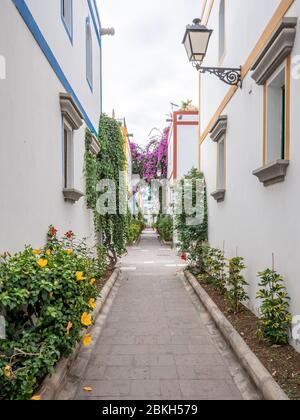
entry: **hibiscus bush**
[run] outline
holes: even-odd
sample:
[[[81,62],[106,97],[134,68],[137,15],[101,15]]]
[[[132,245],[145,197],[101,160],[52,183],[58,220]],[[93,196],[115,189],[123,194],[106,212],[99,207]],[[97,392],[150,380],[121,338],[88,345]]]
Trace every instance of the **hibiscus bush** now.
[[[37,250],[27,247],[24,251],[14,255],[5,254],[0,261],[0,313],[6,321],[6,338],[0,341],[0,399],[18,400],[31,398],[44,377],[52,372],[54,367],[61,357],[70,355],[82,336],[81,331],[92,324],[92,313],[99,290],[97,283],[105,268],[105,261],[99,261],[88,249],[84,241],[77,241],[72,232],[68,232],[62,239],[58,239],[56,228],[50,227],[48,235],[48,242],[46,246]],[[83,336],[84,344],[90,343],[90,336]]]

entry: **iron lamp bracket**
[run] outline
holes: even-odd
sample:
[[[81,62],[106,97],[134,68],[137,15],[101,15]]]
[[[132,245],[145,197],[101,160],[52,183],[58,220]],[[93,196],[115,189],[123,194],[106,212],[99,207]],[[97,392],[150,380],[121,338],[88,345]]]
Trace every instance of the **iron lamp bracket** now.
[[[199,72],[203,74],[206,73],[212,74],[219,78],[222,81],[227,84],[231,86],[238,86],[242,87],[241,66],[240,68],[231,68],[209,67],[202,67],[201,64],[197,63],[196,62],[195,67]]]

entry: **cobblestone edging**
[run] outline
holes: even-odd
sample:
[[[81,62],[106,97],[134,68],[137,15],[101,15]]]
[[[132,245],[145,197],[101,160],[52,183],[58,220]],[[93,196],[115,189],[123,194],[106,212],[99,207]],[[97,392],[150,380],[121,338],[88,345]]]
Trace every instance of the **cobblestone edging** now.
[[[73,363],[76,359],[82,347],[81,343],[79,343],[73,353],[70,357],[61,359],[55,368],[54,373],[50,376],[46,377],[41,386],[39,394],[43,400],[54,400],[57,392],[58,392]],[[106,302],[108,297],[120,275],[120,269],[116,268],[112,275],[105,285],[101,291],[101,295],[97,300],[96,305],[97,305],[93,313],[93,319],[96,320],[98,316],[101,312]],[[95,337],[96,337],[98,332],[100,335],[100,331],[96,331],[97,327],[92,325],[88,330],[89,334],[92,330]],[[82,335],[87,333],[86,329],[82,334]]]
[[[258,389],[262,394],[265,400],[290,400],[285,393],[252,351],[240,335],[231,324],[212,300],[193,275],[189,272],[185,270],[185,276],[188,281],[206,308],[224,337],[236,354],[239,360],[254,382]]]

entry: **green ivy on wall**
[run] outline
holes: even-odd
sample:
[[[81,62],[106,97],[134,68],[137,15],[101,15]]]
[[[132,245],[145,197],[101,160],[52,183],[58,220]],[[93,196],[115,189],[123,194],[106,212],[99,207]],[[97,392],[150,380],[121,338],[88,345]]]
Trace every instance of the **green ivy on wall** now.
[[[126,252],[126,244],[128,233],[128,228],[127,217],[119,211],[120,198],[118,193],[120,185],[119,173],[124,170],[125,162],[125,158],[123,146],[123,139],[120,127],[117,121],[105,115],[100,116],[99,131],[99,135],[100,153],[95,157],[90,151],[90,146],[92,138],[91,132],[87,131],[86,136],[85,170],[86,176],[86,196],[87,206],[94,210],[94,214],[96,231],[101,235],[102,243],[106,250],[110,259],[112,265],[116,263],[118,257]],[[96,210],[97,200],[102,193],[97,192],[97,186],[100,181],[106,179],[112,180],[115,182],[117,193],[116,197],[117,213],[101,215]]]
[[[192,191],[192,202],[193,208],[196,204],[196,180],[203,180],[205,188],[204,192],[203,209],[201,209],[203,213],[203,219],[202,223],[193,225],[194,224],[189,225],[186,218],[196,216],[196,211],[194,215],[187,215],[184,210],[180,215],[175,216],[175,227],[178,233],[178,238],[180,243],[180,247],[182,252],[192,252],[197,250],[200,245],[204,242],[208,240],[208,220],[207,197],[204,175],[196,169],[192,169],[181,181],[182,187],[185,181],[191,182],[193,188]],[[184,195],[182,195],[182,202],[183,210],[185,204]]]
[[[96,208],[97,197],[96,188],[98,180],[98,161],[97,157],[90,150],[92,140],[92,136],[91,132],[87,129],[86,131],[85,144],[86,148],[85,157],[85,168],[86,190],[86,200],[88,208],[92,209]]]

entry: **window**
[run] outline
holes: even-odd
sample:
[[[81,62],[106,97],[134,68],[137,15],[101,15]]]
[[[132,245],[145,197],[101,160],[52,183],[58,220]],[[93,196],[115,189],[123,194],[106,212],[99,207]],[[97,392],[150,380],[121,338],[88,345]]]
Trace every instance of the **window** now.
[[[62,125],[62,143],[63,181],[63,193],[65,200],[74,203],[84,196],[84,193],[74,188],[74,137],[74,131],[79,129],[83,124],[83,116],[72,96],[68,93],[60,93],[60,104],[63,124]]]
[[[290,161],[290,114],[291,74],[291,55],[296,37],[296,32],[297,18],[293,17],[285,17],[281,19],[278,28],[267,43],[265,47],[257,58],[251,69],[253,71],[252,77],[259,86],[263,86],[263,153],[262,166],[253,171],[253,175],[257,177],[262,184],[266,187],[285,181]]]
[[[284,182],[286,177],[289,165],[290,153],[290,88],[291,66],[291,56],[289,55],[284,62],[273,74],[264,84],[264,120],[263,143],[263,166],[253,171],[253,175],[257,176],[259,180],[266,187],[280,182]]]
[[[266,100],[266,130],[265,163],[270,163],[280,159],[286,159],[286,67],[284,65],[277,71],[271,79],[267,82],[265,90]]]
[[[221,61],[224,56],[225,52],[225,0],[220,0],[219,19],[219,61]]]
[[[74,0],[61,0],[61,10],[62,20],[63,22],[68,35],[72,43],[73,33],[73,6],[72,1]]]
[[[86,20],[86,77],[91,90],[93,89],[93,52],[92,33],[90,20],[89,16]]]
[[[74,164],[73,141],[73,132],[72,128],[64,118],[63,127],[63,163],[64,185],[64,189],[69,189],[73,188],[74,180]]]
[[[225,168],[225,136],[223,136],[219,141],[217,145],[218,145],[218,155],[217,174],[217,190],[225,190],[226,179]]]
[[[216,145],[217,149],[217,160],[216,164],[217,168],[216,186],[217,190],[210,195],[219,203],[225,201],[226,189],[226,138],[228,119],[226,115],[221,115],[218,119],[211,131],[210,136],[212,140]]]

